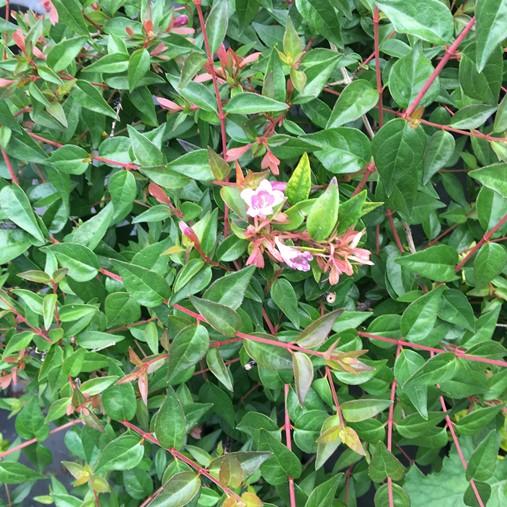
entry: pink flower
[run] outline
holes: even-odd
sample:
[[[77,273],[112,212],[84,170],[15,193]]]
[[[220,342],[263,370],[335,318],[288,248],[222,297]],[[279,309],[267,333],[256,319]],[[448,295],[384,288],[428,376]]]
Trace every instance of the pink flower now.
[[[252,217],[263,216],[265,217],[274,213],[273,207],[281,204],[284,200],[284,193],[278,190],[274,190],[271,182],[265,179],[261,181],[256,190],[250,189],[246,189],[241,192],[241,198],[245,201],[248,206],[247,214]]]
[[[293,269],[304,271],[309,271],[310,269],[309,260],[310,262],[313,258],[311,253],[307,251],[301,251],[295,248],[284,245],[277,237],[275,242],[283,260],[287,265]]]

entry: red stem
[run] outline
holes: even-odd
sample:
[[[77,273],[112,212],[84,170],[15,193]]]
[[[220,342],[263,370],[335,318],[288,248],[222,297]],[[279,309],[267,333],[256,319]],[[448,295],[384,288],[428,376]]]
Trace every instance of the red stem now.
[[[0,453],[0,459],[1,459],[11,454],[32,444],[37,442],[38,440],[37,438],[33,438],[26,441],[20,444],[19,444],[12,448]],[[76,424],[84,422],[80,419],[76,419],[69,422],[50,431],[50,435],[54,434],[70,427]]]
[[[291,425],[290,418],[287,407],[287,403],[290,386],[289,384],[284,384],[284,412],[285,416],[284,421],[284,426],[286,437],[286,445],[289,450],[292,451],[291,430]],[[294,478],[292,476],[288,476],[289,491],[290,503],[290,507],[297,507],[295,492],[294,482]]]
[[[447,416],[446,414],[445,419],[453,440],[456,447],[457,452],[464,469],[465,471],[467,468],[467,463],[465,459],[458,439],[454,429],[453,422],[448,414]],[[473,479],[470,479],[470,484],[473,490],[478,503],[480,507],[485,507],[478,490],[475,483]],[[447,408],[443,396],[440,396],[440,402],[443,412],[447,412]],[[436,387],[440,389],[440,385],[436,383]],[[434,353],[431,353],[431,357],[433,357]]]
[[[209,71],[211,75],[216,98],[219,118],[222,142],[222,155],[225,161],[227,158],[227,139],[225,121],[226,116],[224,114],[222,101],[220,94],[216,72],[214,66],[213,56],[210,45],[205,22],[201,6],[201,0],[192,0],[196,8],[200,24],[207,56]],[[228,221],[229,207],[225,204],[224,217],[224,237],[227,237],[229,225]],[[228,181],[230,177],[226,176],[226,181]]]
[[[376,171],[376,167],[374,162],[371,162],[367,164],[365,171],[362,178],[356,188],[352,194],[352,196],[354,196],[358,194],[363,188],[367,182],[372,173]]]
[[[486,232],[480,241],[475,245],[455,268],[455,272],[459,272],[462,268],[475,253],[475,252],[481,248],[483,244],[489,241],[491,237],[503,224],[507,222],[507,214],[502,217],[502,218],[490,231]]]
[[[472,17],[466,26],[450,47],[446,51],[444,55],[420,91],[404,113],[404,118],[409,118],[415,110],[433,83],[445,66],[450,58],[454,55],[458,47],[475,24],[475,17]]]
[[[3,148],[2,150],[1,148],[1,152],[7,167],[9,173],[12,180],[15,184],[19,185],[19,181],[11,163],[10,159],[8,155]]]
[[[404,253],[404,249],[395,226],[392,214],[393,214],[391,210],[387,208],[386,214],[388,218],[394,238],[397,246],[400,252],[400,253]]]
[[[419,344],[391,338],[379,335],[358,331],[359,336],[372,339],[401,345],[405,347],[423,350],[430,352],[439,353],[452,352],[456,357],[460,358],[503,367],[507,367],[507,361],[492,359],[466,354],[458,350],[448,350],[440,349]]]
[[[379,126],[382,127],[383,125],[383,101],[382,96],[383,90],[380,64],[379,39],[379,8],[375,6],[373,14],[374,40],[374,50],[375,62],[376,80],[377,90],[379,94],[378,106],[379,116]]]
[[[173,448],[164,448],[156,438],[150,433],[148,433],[126,420],[121,420],[120,423],[140,435],[144,439],[149,441],[169,452],[175,459],[184,462],[199,473],[199,474],[204,476],[219,487],[226,495],[235,497],[237,500],[241,500],[239,496],[227,487],[222,485],[218,479],[213,476],[204,468],[189,458]]]
[[[336,410],[339,417],[340,423],[343,427],[344,426],[344,422],[340,404],[337,396],[336,389],[334,383],[334,381],[332,377],[330,368],[326,365],[326,375],[330,388],[332,395],[333,401],[335,405]]]

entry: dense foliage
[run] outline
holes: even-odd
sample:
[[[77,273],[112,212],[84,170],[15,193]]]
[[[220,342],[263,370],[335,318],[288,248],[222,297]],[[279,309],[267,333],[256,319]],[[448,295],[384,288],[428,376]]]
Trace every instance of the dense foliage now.
[[[0,100],[0,409],[15,418],[16,441],[0,440],[0,473],[5,505],[108,506],[355,506],[364,494],[374,495],[375,506],[507,506],[506,350],[502,344],[506,325],[507,273],[507,101],[502,41],[506,35],[507,0],[201,0],[187,0],[173,10],[165,0],[43,0],[44,16],[24,12],[1,22]],[[52,457],[47,444],[62,430],[69,457],[63,464],[67,480],[47,474]],[[34,483],[47,480],[46,492],[30,499]]]

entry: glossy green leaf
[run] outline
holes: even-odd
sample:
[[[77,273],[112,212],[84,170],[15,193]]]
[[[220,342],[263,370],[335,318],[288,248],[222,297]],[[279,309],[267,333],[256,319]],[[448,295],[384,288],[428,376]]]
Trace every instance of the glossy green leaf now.
[[[378,442],[373,453],[368,469],[368,474],[372,481],[378,483],[382,483],[388,476],[394,481],[399,481],[403,479],[405,470],[403,466],[397,458],[388,450],[383,442]]]
[[[34,482],[45,477],[43,475],[22,464],[14,462],[0,462],[0,481],[4,484],[21,484],[27,482]]]
[[[216,330],[225,336],[230,337],[234,336],[241,325],[241,317],[236,311],[222,304],[216,303],[212,301],[191,296],[190,300],[201,315],[205,318],[207,323]]]
[[[417,0],[375,0],[375,3],[386,15],[393,24],[394,28],[397,32],[412,35],[434,44],[442,44],[450,42],[452,36],[454,31],[454,24],[452,15],[448,7],[438,0],[430,0],[425,4],[426,10],[420,10],[420,5]]]
[[[136,302],[147,307],[154,307],[160,305],[164,299],[168,297],[170,293],[170,289],[165,279],[155,272],[133,264],[111,259],[112,264],[119,272],[123,280],[124,285],[129,293]]]
[[[300,319],[298,307],[298,299],[295,291],[290,282],[283,278],[277,278],[271,286],[270,294],[273,301],[287,317],[295,327],[299,327],[300,323]]]
[[[306,354],[299,352],[295,352],[293,355],[293,366],[295,386],[295,390],[301,406],[303,406],[307,395],[313,381],[314,375],[314,371],[312,361]]]
[[[133,468],[142,460],[144,453],[144,446],[137,435],[129,434],[124,434],[113,440],[106,445],[99,457],[95,467],[96,472],[104,472],[112,470],[128,470]]]
[[[166,482],[162,486],[162,491],[146,505],[152,507],[182,507],[186,505],[194,499],[201,489],[201,480],[194,472],[181,472],[174,475]]]
[[[114,209],[113,221],[116,222],[124,218],[132,209],[137,192],[136,180],[132,173],[126,170],[122,170],[113,174],[110,179],[108,185],[108,190],[111,196]]]
[[[232,98],[229,101],[224,107],[224,111],[229,114],[251,114],[273,112],[283,112],[288,108],[287,104],[275,100],[267,97],[248,92],[244,92],[236,95]]]
[[[427,137],[424,131],[420,126],[416,127],[401,119],[394,119],[385,124],[378,132],[373,140],[373,155],[379,175],[388,199],[387,203],[390,208],[399,211],[410,213],[416,198],[417,185],[421,177],[423,166],[423,160]]]
[[[412,103],[419,93],[434,70],[430,60],[423,53],[419,47],[411,52],[394,63],[391,69],[389,77],[389,88],[393,98],[398,105],[403,108],[407,108]],[[422,99],[420,105],[424,106],[432,103],[438,97],[440,90],[440,82],[438,76]]]
[[[435,281],[444,282],[452,281],[456,278],[456,274],[454,268],[458,261],[458,255],[455,249],[447,245],[436,245],[416,253],[402,256],[396,258],[396,263],[400,264],[402,267]]]
[[[145,48],[134,51],[130,57],[128,67],[128,74],[129,90],[131,91],[138,87],[140,83],[145,76],[148,72],[150,68],[150,54]]]
[[[51,48],[47,55],[46,63],[54,72],[58,72],[68,67],[74,60],[81,50],[87,37],[81,36],[68,39],[64,39]]]
[[[476,50],[477,58],[477,69],[480,73],[486,65],[490,56],[505,37],[505,23],[507,20],[507,0],[485,0],[482,2],[478,2],[476,8],[476,32],[477,46]]]
[[[182,406],[173,388],[168,387],[166,396],[156,416],[154,428],[156,436],[162,447],[169,448],[181,449],[184,443],[186,435],[185,428],[185,414]]]
[[[470,172],[469,175],[486,187],[497,192],[503,197],[507,198],[507,163],[499,163],[497,164],[493,164]]]
[[[307,230],[311,237],[317,241],[321,241],[326,239],[330,236],[336,225],[338,219],[339,203],[340,202],[338,188],[338,184],[336,178],[332,178],[324,193],[319,196],[313,205],[307,217]]]
[[[287,184],[285,192],[289,204],[293,205],[301,201],[308,199],[310,193],[311,183],[311,169],[308,155],[304,152],[298,164],[294,170]]]
[[[495,112],[496,108],[485,104],[471,104],[473,105],[466,106],[456,112],[456,113],[452,118],[450,125],[455,128],[464,129],[474,129],[479,127],[485,123],[491,115]]]
[[[233,378],[230,371],[226,366],[222,357],[219,352],[218,348],[214,347],[215,348],[210,348],[206,355],[206,362],[211,372],[228,390],[232,392],[234,390],[233,385]]]
[[[431,136],[428,142],[424,153],[423,166],[423,184],[426,184],[434,174],[444,167],[452,157],[455,147],[455,141],[453,136],[448,131],[440,130]]]
[[[338,47],[342,47],[342,41],[340,31],[340,18],[338,13],[335,9],[335,4],[330,0],[296,0],[296,6],[300,14],[312,28],[312,30],[322,35]]]
[[[479,444],[475,449],[468,461],[468,466],[466,472],[466,476],[467,480],[487,481],[493,475],[498,459],[498,447],[496,430],[492,429],[487,435]]]
[[[108,116],[112,118],[116,118],[116,113],[106,101],[96,87],[87,81],[83,80],[76,80],[75,93],[77,99],[82,107],[91,111]],[[73,2],[78,0],[72,0]]]
[[[293,370],[293,361],[291,353],[283,348],[266,343],[258,342],[251,339],[244,339],[244,346],[247,353],[258,365],[264,368],[272,370]]]
[[[505,268],[507,264],[507,253],[504,247],[497,243],[487,242],[481,247],[474,260],[473,269],[475,283],[478,285],[484,285],[502,272]]]
[[[83,14],[83,9],[79,0],[52,0],[52,2],[57,9],[60,21],[71,28],[77,33],[81,35],[88,35],[89,33]]]
[[[206,30],[208,35],[211,54],[215,54],[220,45],[223,41],[228,27],[228,2],[215,1],[206,21]]]
[[[344,402],[341,405],[343,416],[347,422],[357,422],[373,418],[378,414],[390,406],[392,402],[388,400],[378,399],[358,399]]]
[[[49,161],[55,168],[64,173],[78,175],[83,174],[89,166],[91,158],[89,154],[82,148],[72,145],[65,145],[50,154]]]
[[[502,405],[497,405],[481,408],[477,408],[463,417],[457,422],[456,427],[460,434],[465,435],[472,435],[484,429],[490,422],[494,420],[502,408]]]
[[[108,228],[111,223],[114,213],[114,209],[112,203],[109,203],[100,211],[94,216],[75,228],[71,234],[65,238],[67,242],[77,243],[89,248],[90,250],[94,250],[100,242],[106,233]]]
[[[334,310],[314,321],[298,335],[295,341],[302,347],[307,348],[315,347],[321,345],[326,339],[329,334],[336,319],[343,313],[343,309]]]
[[[211,284],[204,294],[204,298],[226,306],[236,311],[241,306],[255,270],[251,265],[239,271],[227,274]]]
[[[94,252],[85,246],[76,243],[66,242],[52,245],[47,248],[55,254],[60,266],[68,270],[68,276],[79,282],[84,282],[92,279],[98,274],[99,262],[97,257]]]
[[[176,379],[184,372],[190,369],[202,359],[208,350],[209,344],[209,337],[207,329],[199,325],[197,326],[190,326],[186,327],[179,332],[171,343],[171,346],[169,351],[168,380],[169,383]]]

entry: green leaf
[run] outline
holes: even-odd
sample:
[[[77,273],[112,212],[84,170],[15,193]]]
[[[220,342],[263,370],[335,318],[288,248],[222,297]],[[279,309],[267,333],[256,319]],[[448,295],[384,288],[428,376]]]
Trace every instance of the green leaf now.
[[[135,417],[136,411],[136,398],[133,386],[129,383],[124,384],[114,385],[104,391],[101,396],[103,407],[107,416],[114,420],[131,420]]]
[[[271,286],[270,293],[272,300],[289,319],[295,327],[299,328],[300,323],[300,319],[298,307],[298,298],[292,284],[287,280],[283,278],[279,278],[275,280]]]
[[[132,53],[129,60],[128,69],[128,77],[129,91],[131,91],[138,87],[140,83],[145,76],[149,72],[151,63],[150,59],[150,55],[148,51],[144,48],[140,48]]]
[[[286,482],[288,475],[296,479],[301,475],[302,470],[302,466],[295,454],[279,441],[267,431],[261,428],[259,440],[261,449],[272,453],[271,458],[261,465],[261,471],[266,481],[270,484],[275,486],[280,485]]]
[[[471,331],[475,331],[475,320],[473,308],[465,295],[460,291],[456,289],[446,289],[443,294],[440,306],[438,312],[438,317],[443,320],[465,328]]]
[[[402,487],[395,483],[392,483],[392,503],[393,507],[410,507],[413,505],[410,497],[407,493]],[[376,491],[374,499],[375,507],[381,507],[389,505],[390,500],[389,499],[391,495],[389,494],[388,484],[384,484]]]
[[[293,360],[291,353],[285,349],[271,344],[254,341],[253,339],[245,339],[244,344],[245,350],[250,357],[261,367],[271,370],[293,370]]]
[[[358,399],[344,402],[341,405],[343,416],[347,422],[357,422],[366,420],[372,418],[389,407],[393,403],[389,400],[379,399]]]
[[[64,268],[68,270],[68,276],[79,282],[85,282],[94,278],[97,274],[100,266],[96,254],[91,250],[85,246],[76,243],[68,242],[51,245],[47,249],[54,253],[60,265]]]
[[[379,95],[376,89],[366,80],[359,79],[353,81],[344,88],[334,106],[328,121],[326,128],[331,128],[340,126],[358,119],[372,109],[378,102]]]
[[[45,421],[44,416],[41,410],[38,397],[32,397],[16,417],[15,426],[16,431],[22,439],[28,439],[35,436],[38,440],[44,440],[49,434],[49,426]]]
[[[314,375],[313,365],[308,355],[300,352],[295,352],[293,355],[293,365],[295,388],[296,393],[301,406],[303,406],[307,395],[313,381]]]
[[[322,35],[336,46],[343,47],[340,31],[340,17],[335,8],[335,3],[330,0],[296,0],[296,6],[298,11],[312,29],[312,31]]]
[[[103,473],[112,470],[129,470],[135,468],[144,456],[144,446],[141,442],[140,438],[136,435],[130,434],[124,434],[108,443],[101,453],[95,466],[95,471]]]
[[[236,8],[236,13],[238,17],[240,28],[242,32],[246,30],[256,15],[259,9],[259,0],[235,0]]]
[[[458,420],[456,427],[461,435],[472,435],[484,429],[490,422],[494,420],[503,407],[505,405],[496,405],[483,408],[478,408],[474,410]]]
[[[437,313],[443,291],[445,290],[445,286],[441,286],[432,290],[426,294],[420,297],[410,304],[408,308],[404,311],[401,320],[401,331],[408,341],[419,342],[430,336],[437,319]]]
[[[42,311],[44,326],[45,329],[50,329],[51,325],[53,322],[54,315],[57,302],[57,294],[46,294],[43,299]]]
[[[440,130],[431,136],[425,149],[423,161],[423,184],[428,183],[432,176],[446,165],[453,155],[455,147],[455,141],[453,135],[448,132],[443,130]]]
[[[99,91],[91,84],[87,81],[77,79],[74,90],[78,103],[84,108],[110,117],[114,119],[117,117],[115,112],[104,99]]]
[[[335,333],[340,333],[348,329],[357,329],[365,320],[369,319],[373,312],[357,311],[349,311],[345,310],[338,318],[333,325],[332,328]]]
[[[308,199],[311,187],[311,168],[307,153],[304,153],[289,179],[285,192],[289,204],[293,205],[301,201]]]
[[[171,343],[169,353],[168,378],[168,382],[171,383],[176,379],[184,372],[190,369],[202,359],[208,350],[209,344],[209,337],[207,329],[203,326],[199,325],[195,326],[194,325],[186,327],[179,332]]]
[[[19,463],[13,462],[0,462],[0,482],[4,484],[21,484],[27,482],[34,482],[40,479],[44,479],[45,476]]]
[[[303,348],[312,348],[321,345],[326,339],[329,334],[336,319],[343,313],[342,309],[332,311],[316,320],[301,332],[297,337],[295,341]]]
[[[139,304],[126,292],[116,292],[108,295],[105,300],[105,312],[109,329],[116,326],[121,326],[135,322],[140,318],[141,312]]]
[[[94,250],[100,242],[106,233],[109,226],[113,218],[114,210],[112,203],[109,203],[98,213],[75,229],[74,229],[72,233],[65,238],[66,242],[71,242],[79,244],[89,248],[90,250]]]
[[[468,461],[468,466],[466,472],[466,479],[469,480],[487,481],[493,475],[498,459],[498,440],[496,431],[493,428],[475,449]]]
[[[505,24],[507,21],[507,0],[485,0],[477,2],[475,10],[476,20],[476,41],[477,39],[476,52],[477,59],[476,61],[477,69],[480,73],[485,67],[491,54],[495,51],[498,46],[506,37],[505,28]]]
[[[186,434],[185,427],[186,422],[184,410],[173,388],[168,387],[166,396],[159,410],[156,415],[154,427],[155,434],[162,447],[167,448],[181,449],[185,441]]]
[[[468,173],[471,177],[477,180],[486,187],[497,192],[502,196],[507,198],[507,163],[497,163],[499,164],[494,164],[472,171]]]
[[[53,4],[57,10],[59,18],[59,22],[75,31],[77,33],[81,35],[88,35],[89,33],[83,14],[83,9],[79,0],[53,0]]]
[[[456,357],[450,352],[440,354],[436,355],[425,363],[410,376],[403,384],[422,385],[431,385],[452,379],[459,367]]]
[[[80,388],[81,392],[87,396],[93,396],[101,393],[117,381],[119,377],[116,375],[110,375],[97,378],[93,378],[82,383]]]
[[[155,272],[134,264],[111,259],[111,263],[119,272],[127,290],[135,301],[141,305],[151,308],[162,304],[163,300],[169,297],[171,291],[165,279]]]
[[[190,300],[199,313],[204,317],[209,325],[222,334],[227,337],[232,337],[242,324],[242,320],[239,314],[234,310],[224,305],[205,299],[201,299],[194,296],[190,296]]]
[[[211,10],[206,21],[206,30],[208,35],[211,54],[214,55],[224,40],[227,31],[229,15],[228,12],[228,2],[224,2],[219,0],[215,0]]]
[[[201,479],[193,472],[188,471],[175,474],[166,482],[162,486],[162,491],[146,505],[152,507],[182,507],[189,504],[192,500],[199,492],[201,488]]]
[[[231,168],[229,164],[209,147],[208,148],[208,154],[209,164],[212,172],[216,180],[222,181],[231,173]]]
[[[408,108],[420,92],[430,76],[432,75],[434,69],[429,59],[423,53],[420,47],[416,45],[412,52],[401,58],[392,66],[389,77],[389,87],[392,97],[399,106],[403,108]],[[440,82],[437,77],[420,102],[421,107],[432,103],[438,96],[440,92]]]
[[[475,283],[477,286],[486,284],[502,272],[507,264],[507,253],[502,245],[496,243],[488,242],[483,244],[474,260],[473,270]]]
[[[226,306],[236,311],[244,301],[245,294],[248,289],[250,282],[255,271],[255,267],[250,266],[243,269],[226,275],[213,282],[203,294],[204,298]]]
[[[498,107],[497,114],[496,112],[493,128],[493,132],[497,133],[499,132],[503,132],[507,130],[507,96],[504,96]]]
[[[212,347],[214,348],[210,348],[206,355],[206,362],[211,372],[229,391],[233,392],[234,390],[233,383],[234,381],[230,371],[226,366],[222,357],[217,347]]]
[[[73,145],[65,145],[52,152],[49,158],[49,163],[63,173],[78,175],[83,174],[89,166],[91,158],[89,154],[81,147]]]
[[[496,110],[496,108],[485,104],[473,104],[464,107],[456,112],[456,113],[452,118],[450,125],[455,128],[464,129],[472,129],[477,128],[484,124],[488,119]]]
[[[372,481],[378,483],[382,483],[388,476],[394,481],[400,481],[404,478],[405,469],[399,461],[385,446],[384,442],[381,441],[376,444],[368,469],[368,474]]]
[[[107,74],[111,74],[120,73],[127,71],[129,64],[129,54],[124,52],[118,52],[106,55],[99,59],[93,62],[92,64],[85,68],[86,71],[90,71],[99,72]]]
[[[110,194],[114,209],[113,222],[118,222],[127,216],[132,209],[137,193],[136,179],[130,171],[122,170],[113,174],[109,180],[108,186],[108,190]]]
[[[282,112],[288,109],[288,105],[270,98],[249,92],[242,92],[244,93],[239,93],[232,97],[224,107],[224,111],[228,114],[251,114],[273,112]]]
[[[133,127],[131,125],[127,125],[128,131],[132,144],[132,148],[136,158],[142,166],[154,166],[163,165],[165,162],[164,156],[160,150],[153,142],[149,140],[147,136],[139,132]]]
[[[15,184],[11,184],[3,187],[0,191],[0,210],[4,216],[13,222],[19,227],[27,232],[39,242],[44,243],[46,242],[47,231],[43,231],[41,227],[42,223],[37,220],[29,200],[22,188]]]
[[[395,262],[400,265],[409,270],[432,280],[440,282],[448,282],[456,279],[456,274],[454,268],[458,261],[458,255],[455,249],[447,245],[436,245],[416,253],[402,256],[396,258]]]
[[[425,4],[425,9],[421,10],[419,0],[375,0],[375,3],[386,15],[393,24],[396,32],[413,35],[426,41],[436,44],[444,44],[450,42],[454,31],[454,24],[453,17],[448,7],[438,0],[428,0]]]
[[[377,133],[373,141],[373,155],[380,178],[387,196],[387,203],[390,208],[400,212],[410,213],[415,201],[419,181],[421,177],[423,159],[427,137],[424,131],[420,126],[414,127],[409,123],[401,119],[394,119],[385,124]]]
[[[332,233],[337,223],[339,207],[339,196],[337,178],[333,177],[330,182],[324,193],[319,196],[312,206],[307,218],[307,230],[311,237],[317,241],[326,240]]]
[[[62,40],[50,49],[47,55],[46,63],[55,73],[65,69],[73,62],[85,43],[86,37],[82,36]]]
[[[443,412],[428,412],[426,419],[417,413],[411,414],[396,422],[396,431],[403,437],[413,439],[420,437],[429,432],[433,429],[444,419],[446,414]]]
[[[199,150],[195,150],[185,154],[168,163],[164,169],[164,172],[168,172],[167,169],[171,172],[183,175],[196,180],[205,182],[214,180],[215,177],[210,167],[210,164],[208,158],[208,151],[204,149]],[[170,177],[174,179],[174,175]]]
[[[339,484],[339,479],[335,476],[322,483],[315,487],[311,492],[305,504],[305,507],[325,507],[331,505],[336,494]]]

